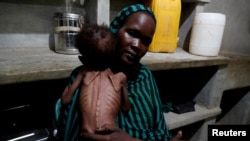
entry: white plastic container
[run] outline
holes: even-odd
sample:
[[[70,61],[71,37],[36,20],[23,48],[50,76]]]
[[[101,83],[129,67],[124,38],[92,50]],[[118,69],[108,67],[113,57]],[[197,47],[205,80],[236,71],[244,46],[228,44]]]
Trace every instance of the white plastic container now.
[[[189,44],[189,52],[192,54],[204,56],[217,56],[219,53],[223,36],[225,24],[226,22],[226,17],[224,14],[218,13],[197,13],[194,19],[193,25],[191,33],[191,36]]]

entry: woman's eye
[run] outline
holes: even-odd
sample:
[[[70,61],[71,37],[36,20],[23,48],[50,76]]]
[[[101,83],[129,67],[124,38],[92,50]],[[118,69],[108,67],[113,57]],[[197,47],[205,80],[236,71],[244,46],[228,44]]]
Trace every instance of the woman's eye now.
[[[140,39],[141,41],[145,46],[149,46],[152,40],[151,38],[145,37],[140,34],[140,32],[138,32],[135,30],[128,30],[127,32],[131,37]]]
[[[142,38],[141,40],[144,45],[149,46],[152,40],[153,39],[148,38],[144,37],[146,38]]]
[[[139,37],[139,33],[133,30],[129,30],[127,31],[130,36],[137,38]]]

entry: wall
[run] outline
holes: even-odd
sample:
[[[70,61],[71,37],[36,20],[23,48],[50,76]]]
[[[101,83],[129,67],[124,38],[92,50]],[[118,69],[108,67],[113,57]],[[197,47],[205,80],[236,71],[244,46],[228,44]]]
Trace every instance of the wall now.
[[[57,0],[53,2],[47,1],[38,1],[34,2],[31,0],[27,0],[20,2],[17,0],[1,0],[0,5],[0,14],[1,18],[0,23],[0,47],[33,46],[49,46],[53,45],[53,13],[64,10],[65,6],[65,0]],[[230,54],[234,53],[239,54],[250,55],[250,0],[211,0],[210,3],[206,4],[204,10],[206,12],[218,12],[226,14],[227,18],[222,45],[220,53],[225,54]],[[134,0],[125,0],[127,1],[119,0],[110,0],[110,21],[123,5],[127,5],[135,2]],[[76,4],[78,8],[77,11],[85,14],[84,7],[86,6],[82,5]],[[99,17],[108,17],[107,13],[103,12]],[[87,17],[92,20],[96,18],[94,15]],[[143,0],[137,0],[136,2],[143,3]],[[87,3],[90,1],[84,1]],[[95,9],[96,7],[91,8]]]
[[[103,23],[109,24],[109,3],[105,0],[85,0],[83,4],[80,2],[84,0],[62,0],[50,1],[47,0],[41,1],[23,0],[25,1],[11,0],[10,1],[4,0],[0,0],[0,14],[1,18],[0,23],[0,48],[7,47],[50,47],[54,46],[54,33],[55,21],[54,16],[56,12],[69,12],[81,15],[83,15],[85,19],[85,22],[96,23]]]
[[[62,0],[61,3],[47,5],[39,3],[38,4],[16,3],[10,3],[0,2],[0,18],[1,16],[0,25],[0,47],[47,47],[52,46],[53,42],[54,24],[54,17],[53,17],[56,12],[62,12],[66,11],[65,4]],[[78,8],[73,11],[79,14],[85,14],[84,8]]]
[[[204,11],[207,12],[217,12],[222,13],[226,15],[226,23],[223,40],[222,39],[221,53],[228,54],[237,54],[250,55],[250,1],[248,0],[211,0],[210,4],[205,5]]]

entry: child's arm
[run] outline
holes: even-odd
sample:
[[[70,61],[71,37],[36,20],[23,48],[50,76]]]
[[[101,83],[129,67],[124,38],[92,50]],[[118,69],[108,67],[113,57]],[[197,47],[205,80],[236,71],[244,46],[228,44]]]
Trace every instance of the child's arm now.
[[[66,86],[66,88],[65,88],[63,93],[61,99],[63,105],[69,104],[74,93],[74,92],[80,84],[81,84],[83,75],[82,72],[79,72],[76,79],[73,84],[69,87],[70,86]]]

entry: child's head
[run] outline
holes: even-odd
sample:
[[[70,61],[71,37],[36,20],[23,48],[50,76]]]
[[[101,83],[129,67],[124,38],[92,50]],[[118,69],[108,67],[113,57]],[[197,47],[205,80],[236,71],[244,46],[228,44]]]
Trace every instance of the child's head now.
[[[83,26],[76,39],[76,46],[82,56],[80,58],[81,62],[85,65],[92,68],[97,69],[103,68],[107,67],[113,56],[114,56],[115,48],[114,42],[113,35],[109,30],[107,26],[103,25],[91,24],[87,24]]]

